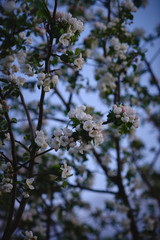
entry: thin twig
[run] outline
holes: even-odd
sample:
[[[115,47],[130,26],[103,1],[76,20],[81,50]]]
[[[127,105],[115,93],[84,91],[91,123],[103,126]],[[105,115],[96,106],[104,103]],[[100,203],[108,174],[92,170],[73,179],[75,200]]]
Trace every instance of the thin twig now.
[[[49,149],[36,155],[35,154],[35,158],[40,156],[54,149],[52,148]]]
[[[30,153],[30,151],[22,142],[15,140],[15,142],[21,145],[26,151]]]
[[[13,162],[2,152],[0,152],[0,156],[1,154],[4,158],[6,160],[11,163]]]
[[[19,90],[19,92],[22,104],[23,104],[27,117],[28,121],[31,134],[32,140],[34,140],[34,132],[32,122],[29,111],[24,99],[22,92]]]
[[[114,192],[112,191],[106,190],[92,189],[85,186],[79,185],[75,185],[68,183],[69,186],[75,188],[79,188],[83,190],[86,190],[98,193],[103,193],[114,194],[114,195],[118,194],[118,192]]]
[[[145,64],[146,63],[148,70],[149,71],[156,86],[158,90],[160,96],[160,86],[158,81],[156,77],[151,68],[150,63],[146,60],[148,59],[144,59]]]
[[[67,103],[64,98],[63,98],[61,94],[57,88],[54,88],[54,89],[56,93],[64,104],[65,105],[67,110],[69,111],[69,108]]]

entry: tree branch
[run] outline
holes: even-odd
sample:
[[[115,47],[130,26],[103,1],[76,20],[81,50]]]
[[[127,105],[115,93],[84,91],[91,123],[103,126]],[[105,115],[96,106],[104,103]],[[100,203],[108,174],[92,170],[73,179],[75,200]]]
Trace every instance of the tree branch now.
[[[145,62],[148,69],[148,71],[149,71],[156,86],[159,93],[160,96],[160,87],[159,83],[152,70],[150,64],[147,60],[148,59],[144,59],[144,63]]]
[[[23,104],[27,117],[28,121],[31,134],[32,140],[34,140],[34,132],[32,122],[29,111],[24,99],[22,92],[19,90],[19,92],[22,104]]]
[[[69,186],[75,188],[79,188],[83,190],[86,190],[98,193],[103,193],[114,194],[115,195],[119,193],[117,192],[112,192],[114,191],[105,190],[93,189],[77,184],[79,185],[75,185],[68,183]]]

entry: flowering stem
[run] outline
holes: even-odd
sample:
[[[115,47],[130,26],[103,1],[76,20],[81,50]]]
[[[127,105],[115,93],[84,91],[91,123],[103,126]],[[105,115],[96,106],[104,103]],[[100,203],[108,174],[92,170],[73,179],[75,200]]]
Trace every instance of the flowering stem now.
[[[14,135],[13,135],[11,123],[8,113],[5,113],[5,116],[8,123],[8,130],[10,135],[11,149],[13,161],[13,170],[15,174],[13,174],[13,186],[11,200],[9,212],[9,215],[8,215],[6,227],[3,235],[2,240],[8,240],[10,237],[10,232],[12,220],[13,215],[14,211],[15,202],[17,189],[17,160],[16,151]]]
[[[13,223],[12,224],[12,219],[13,215],[15,202],[16,196],[16,190],[17,174],[13,174],[13,186],[11,204],[7,224],[2,240],[9,240],[19,224],[27,202],[27,198],[22,198],[21,202],[14,219]],[[6,118],[8,122],[8,126],[10,135],[12,149],[13,165],[14,172],[17,172],[17,163],[15,147],[15,142],[11,127],[11,123],[8,115],[6,112]],[[42,125],[43,115],[43,109],[45,94],[43,87],[42,88],[39,109],[39,115],[37,127],[37,130],[40,130]],[[33,173],[35,154],[36,150],[36,146],[34,144],[32,150],[30,154],[30,158],[28,170],[28,178],[32,177]],[[49,62],[52,50],[52,46],[53,42],[52,31],[48,34],[50,35],[50,39],[49,44],[47,57],[45,63],[45,69],[46,73],[49,73]],[[29,113],[24,101],[22,94],[20,94],[21,100],[26,112],[30,127],[32,138],[34,138],[33,129],[30,118]],[[57,1],[55,1],[54,15],[53,16],[55,20],[56,9],[57,7]],[[53,23],[51,23],[49,18],[49,24],[51,24],[51,29],[53,29]]]
[[[7,112],[5,114],[6,121],[7,119],[8,127],[8,131],[10,135],[10,138],[11,148],[13,163],[12,161],[13,170],[15,174],[13,174],[13,186],[11,200],[10,206],[9,213],[7,220],[6,229],[5,227],[4,233],[2,239],[3,240],[8,240],[10,236],[9,235],[11,227],[12,219],[14,211],[15,201],[16,197],[17,185],[17,160],[16,151],[14,135],[12,129],[12,124],[9,116]],[[2,93],[1,92],[1,87],[0,89],[0,96],[3,101],[4,99],[4,97]]]

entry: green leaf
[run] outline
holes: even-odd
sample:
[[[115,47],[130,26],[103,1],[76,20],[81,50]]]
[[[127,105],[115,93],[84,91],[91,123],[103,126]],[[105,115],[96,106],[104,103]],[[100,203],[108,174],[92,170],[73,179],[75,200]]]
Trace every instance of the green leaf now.
[[[67,180],[66,182],[65,180],[62,185],[63,188],[66,188],[68,184]]]
[[[80,53],[80,49],[78,48],[76,48],[75,53],[75,55],[79,55]]]
[[[13,123],[17,123],[17,119],[15,118],[13,118],[11,119]]]
[[[69,57],[67,55],[63,54],[60,56],[60,58],[63,62],[68,63],[69,61]]]

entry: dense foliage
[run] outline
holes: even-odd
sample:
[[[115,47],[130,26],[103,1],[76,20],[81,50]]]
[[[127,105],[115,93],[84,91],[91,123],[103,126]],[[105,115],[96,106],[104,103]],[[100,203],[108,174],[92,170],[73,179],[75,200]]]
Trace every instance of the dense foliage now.
[[[16,239],[37,240],[107,240],[111,239],[120,240],[158,240],[160,236],[160,216],[159,212],[160,198],[160,188],[159,183],[160,171],[158,163],[160,152],[159,142],[160,136],[159,116],[160,85],[145,54],[147,44],[158,39],[160,35],[159,27],[156,28],[155,34],[145,34],[143,30],[138,28],[131,32],[131,25],[134,21],[134,16],[140,7],[145,7],[147,1],[141,0],[91,0],[87,1],[83,0],[76,1],[68,0],[3,0],[0,4],[0,43],[1,47],[0,56],[0,125],[0,235],[3,240]],[[147,128],[155,134],[153,143],[148,144]],[[136,132],[140,133],[146,131],[146,136],[138,137]]]

